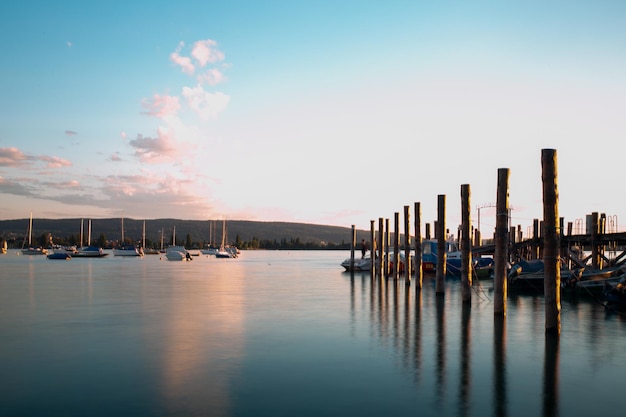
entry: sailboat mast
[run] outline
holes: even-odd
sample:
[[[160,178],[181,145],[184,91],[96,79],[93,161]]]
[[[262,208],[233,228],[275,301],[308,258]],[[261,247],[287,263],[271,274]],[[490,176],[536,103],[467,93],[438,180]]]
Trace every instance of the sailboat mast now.
[[[28,239],[29,247],[32,246],[32,241],[31,243],[32,237],[32,212],[30,213],[29,228],[29,234]]]
[[[80,243],[79,247],[83,247],[83,218],[81,218],[80,236]]]
[[[89,219],[88,224],[88,239],[87,246],[90,246],[91,244],[91,219]]]

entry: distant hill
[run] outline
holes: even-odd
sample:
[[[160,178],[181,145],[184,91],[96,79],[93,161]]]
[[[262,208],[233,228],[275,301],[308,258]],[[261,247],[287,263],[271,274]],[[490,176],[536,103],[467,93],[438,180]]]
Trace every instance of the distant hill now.
[[[297,239],[301,242],[320,245],[331,243],[337,245],[344,243],[349,244],[351,239],[351,227],[328,226],[302,223],[249,221],[241,220],[229,220],[226,224],[228,242],[234,242],[237,237],[242,241],[261,240],[276,241]],[[174,226],[177,240],[184,240],[189,233],[192,242],[210,242],[210,221],[170,219],[145,220],[145,238],[153,242],[160,242],[162,229],[165,243],[171,243]],[[67,238],[73,235],[80,237],[81,218],[70,219],[33,219],[33,240],[44,234],[50,233],[54,239]],[[108,241],[121,240],[121,218],[109,218],[107,219],[92,219],[91,236],[93,241],[103,234]],[[0,220],[0,236],[8,241],[22,242],[27,233],[29,218],[13,220]],[[141,241],[144,220],[124,218],[124,237]],[[213,221],[213,242],[218,244],[221,240],[222,221]],[[357,230],[357,242],[364,238],[369,240],[369,230]],[[83,222],[84,239],[87,240],[87,218]]]

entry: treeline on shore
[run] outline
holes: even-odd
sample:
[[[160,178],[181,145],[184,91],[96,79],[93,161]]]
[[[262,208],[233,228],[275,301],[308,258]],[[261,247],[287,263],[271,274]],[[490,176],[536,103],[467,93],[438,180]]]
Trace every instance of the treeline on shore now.
[[[304,249],[346,250],[350,248],[351,227],[342,227],[301,223],[230,220],[226,222],[219,220],[209,220],[205,221],[172,219],[154,219],[150,220],[124,219],[124,241],[151,248],[165,247],[175,242],[189,249],[200,249],[210,245],[219,246],[222,239],[222,231],[225,230],[225,243],[245,249],[297,250]],[[33,219],[32,245],[47,247],[54,245],[68,246],[81,244],[81,234],[83,245],[89,243],[105,248],[112,248],[122,242],[122,221],[118,218],[91,220],[91,242],[87,242],[88,238],[88,219],[73,218],[71,219]],[[0,220],[0,231],[2,239],[6,240],[10,248],[20,248],[27,242],[29,219]],[[369,237],[369,231],[357,230],[358,240]]]

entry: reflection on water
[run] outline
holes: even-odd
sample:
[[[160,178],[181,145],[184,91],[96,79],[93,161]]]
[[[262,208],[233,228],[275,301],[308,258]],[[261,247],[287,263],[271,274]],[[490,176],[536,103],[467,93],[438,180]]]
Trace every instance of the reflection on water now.
[[[0,415],[121,416],[369,416],[392,415],[450,416],[594,416],[598,406],[621,410],[621,385],[626,368],[626,322],[622,316],[607,312],[596,300],[562,297],[561,337],[545,337],[543,297],[509,294],[506,317],[494,317],[490,281],[475,281],[472,303],[463,303],[458,281],[447,281],[444,295],[435,295],[435,281],[425,277],[421,291],[400,279],[372,280],[368,274],[345,274],[337,263],[346,257],[335,252],[283,252],[257,251],[230,261],[204,257],[181,263],[165,261],[149,256],[139,259],[108,258],[62,262],[16,256],[0,258]]]
[[[546,334],[544,343],[545,347],[544,362],[543,391],[543,416],[546,417],[559,415],[558,408],[558,380],[559,358],[559,337],[553,334]]]
[[[506,369],[506,319],[499,314],[494,316],[494,376],[493,380],[494,402],[494,414],[496,417],[507,416],[507,392]]]
[[[444,297],[434,293],[434,283],[426,280],[422,291],[413,287],[406,288],[403,281],[371,279],[368,274],[351,278],[361,281],[362,288],[369,287],[368,304],[361,305],[352,298],[351,317],[360,317],[358,309],[367,307],[366,315],[374,329],[374,333],[384,346],[389,342],[401,360],[403,370],[410,372],[417,391],[416,400],[422,400],[420,410],[426,414],[467,416],[476,415],[510,416],[517,415],[584,415],[591,405],[576,395],[578,375],[582,366],[595,366],[594,359],[589,364],[587,355],[597,356],[609,353],[613,360],[617,356],[626,359],[624,353],[615,351],[626,344],[623,339],[614,337],[616,332],[624,336],[623,317],[607,313],[595,299],[564,297],[564,331],[561,336],[544,335],[543,299],[539,296],[512,294],[507,317],[494,315],[489,282],[477,283],[488,288],[475,288],[473,296],[475,301],[471,304],[461,302],[460,285],[453,281],[448,285]],[[563,339],[571,345],[567,371],[574,375],[565,382],[559,376],[563,371],[563,363],[558,353]],[[612,398],[606,390],[620,391],[605,379],[612,377],[605,375],[595,389],[604,392],[603,398]],[[452,387],[457,387],[456,410],[452,409]],[[626,371],[626,363],[612,361],[622,372]],[[451,360],[453,350],[458,352],[457,360]]]

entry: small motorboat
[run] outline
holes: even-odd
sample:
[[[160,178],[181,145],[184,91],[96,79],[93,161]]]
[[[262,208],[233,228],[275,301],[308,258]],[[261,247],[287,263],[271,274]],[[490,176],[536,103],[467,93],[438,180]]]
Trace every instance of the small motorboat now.
[[[183,261],[192,260],[191,255],[185,248],[184,246],[177,245],[175,246],[171,246],[167,248],[165,255],[167,259],[171,261]]]
[[[369,250],[364,257],[360,258],[355,257],[353,264],[351,258],[347,258],[341,262],[341,266],[344,267],[345,271],[370,271],[371,263],[371,258]]]
[[[65,252],[53,252],[47,254],[47,259],[54,259],[71,260],[72,256],[69,253]]]

